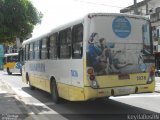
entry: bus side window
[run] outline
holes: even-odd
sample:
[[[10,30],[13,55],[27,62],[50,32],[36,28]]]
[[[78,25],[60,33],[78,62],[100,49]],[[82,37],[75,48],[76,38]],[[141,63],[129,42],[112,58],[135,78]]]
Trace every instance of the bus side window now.
[[[42,56],[41,56],[42,44],[42,40],[40,40],[39,43],[39,58],[40,60]]]
[[[19,52],[17,53],[19,53],[18,56],[18,62],[19,62],[23,63],[24,61],[24,49],[22,47]]]
[[[45,38],[47,39],[47,59],[50,59],[50,52],[49,54],[50,50],[50,41],[49,37]]]
[[[25,47],[25,60],[29,60],[29,49],[30,47],[29,46],[31,45],[27,44]]]
[[[41,59],[47,59],[47,39],[45,38],[43,38],[42,41],[41,54]]]
[[[27,58],[28,56],[28,60],[30,60],[30,56],[29,52],[30,48],[30,44],[28,44],[28,52],[27,50],[28,54]]]
[[[149,28],[150,27],[149,24],[144,24],[142,27],[142,33],[143,47],[143,51],[142,49],[143,54],[147,55],[145,54],[151,54],[152,52],[152,48],[151,50],[152,46],[152,42],[151,44],[152,41],[151,40]]]
[[[35,53],[34,51],[35,55],[35,59],[38,60],[39,58],[39,41],[35,41],[34,49]]]
[[[33,42],[33,47],[32,56],[34,60],[35,58],[35,49],[34,45],[35,47],[35,42]]]
[[[6,59],[8,58],[4,57],[3,59],[3,63],[6,64]]]
[[[25,44],[24,51],[24,60],[26,60],[26,46]]]
[[[49,37],[49,51],[48,49],[50,59],[56,59],[57,57],[58,52],[57,54],[57,48],[58,44],[57,43],[58,33],[55,33]]]
[[[30,60],[33,60],[34,58],[34,43],[30,43],[30,48],[29,52]]]
[[[59,37],[60,45],[59,43],[60,56],[58,57],[65,59],[69,59],[71,56],[71,29],[69,28],[66,29],[60,32]]]
[[[74,59],[78,59],[82,58],[83,52],[83,25],[81,24],[77,25],[75,25],[72,30],[72,37],[73,41],[72,46],[72,58]]]

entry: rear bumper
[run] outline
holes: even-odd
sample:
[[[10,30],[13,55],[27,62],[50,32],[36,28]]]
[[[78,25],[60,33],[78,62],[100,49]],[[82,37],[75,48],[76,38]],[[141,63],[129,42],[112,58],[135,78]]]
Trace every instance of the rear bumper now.
[[[155,88],[155,82],[150,83],[152,84],[140,85],[129,86],[119,87],[112,87],[108,88],[94,89],[90,87],[86,87],[84,88],[85,100],[87,100],[91,99],[104,97],[115,96],[120,96],[132,94],[139,93],[145,93],[154,92]]]
[[[20,69],[14,68],[9,68],[9,71],[12,73],[20,73]],[[8,69],[4,68],[4,72],[7,72],[7,70]]]

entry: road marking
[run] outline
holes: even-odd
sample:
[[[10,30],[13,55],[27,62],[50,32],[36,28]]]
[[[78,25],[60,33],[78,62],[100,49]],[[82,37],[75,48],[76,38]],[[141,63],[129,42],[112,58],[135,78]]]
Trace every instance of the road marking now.
[[[35,103],[31,102],[26,104],[30,105],[41,106],[51,105],[53,105],[56,104],[52,102],[40,103]]]

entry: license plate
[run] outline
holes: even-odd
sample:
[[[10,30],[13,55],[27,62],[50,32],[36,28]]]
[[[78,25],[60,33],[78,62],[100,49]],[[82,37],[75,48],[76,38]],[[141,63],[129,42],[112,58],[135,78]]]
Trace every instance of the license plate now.
[[[128,74],[121,74],[119,75],[118,76],[119,80],[123,80],[130,79],[130,75]]]
[[[114,91],[115,95],[120,95],[131,94],[135,92],[135,88],[133,87],[117,87],[119,88],[115,88]]]

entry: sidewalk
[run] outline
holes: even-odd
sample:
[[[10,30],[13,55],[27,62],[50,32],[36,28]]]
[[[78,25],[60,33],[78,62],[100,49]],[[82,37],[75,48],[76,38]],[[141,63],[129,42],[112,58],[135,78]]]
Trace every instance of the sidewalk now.
[[[155,91],[155,92],[159,92],[160,94],[160,77],[156,77],[155,80],[156,80]]]
[[[0,120],[32,120],[34,119],[30,116],[32,115],[29,115],[24,105],[16,98],[15,94],[10,87],[6,84],[0,79]]]
[[[159,83],[155,85],[155,92],[159,92],[160,94],[160,83]]]

